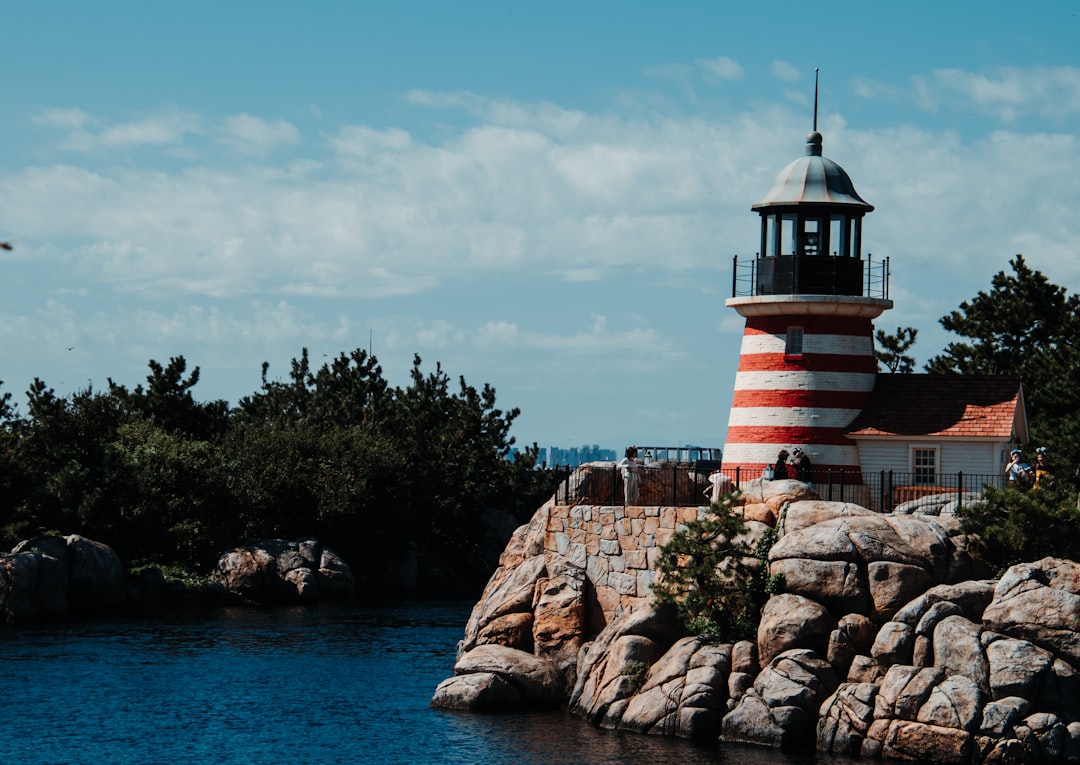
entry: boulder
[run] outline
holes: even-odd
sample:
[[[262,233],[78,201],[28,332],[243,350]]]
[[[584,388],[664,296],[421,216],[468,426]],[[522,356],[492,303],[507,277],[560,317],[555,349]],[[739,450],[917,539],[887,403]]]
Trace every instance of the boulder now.
[[[593,641],[582,646],[576,669],[576,680],[569,702],[570,711],[597,724],[604,724],[605,719],[618,721],[622,715],[610,711],[628,699],[640,688],[645,672],[683,633],[673,608],[661,606],[646,608],[617,618],[601,631]]]
[[[430,703],[433,708],[478,711],[506,711],[527,707],[526,701],[517,689],[497,674],[489,672],[481,672],[472,674],[448,678],[439,684]]]
[[[511,613],[531,612],[537,583],[546,574],[546,563],[543,555],[526,558],[510,566],[500,566],[493,574],[480,598],[474,607],[466,625],[465,636],[459,650],[466,651],[476,645],[477,634],[489,623],[499,617]]]
[[[312,539],[290,540],[267,539],[253,540],[222,555],[211,575],[213,580],[227,591],[250,601],[260,603],[312,603],[329,596],[344,596],[352,593],[353,576],[347,564],[335,553]]]
[[[532,641],[536,655],[549,659],[556,664],[572,684],[574,679],[577,658],[585,632],[585,608],[582,596],[582,581],[574,576],[565,575],[541,579],[536,583],[533,607],[533,630]]]
[[[116,553],[108,546],[78,535],[66,536],[69,586],[69,601],[73,611],[83,613],[112,611],[124,604],[125,590],[123,565]]]
[[[835,619],[820,603],[798,595],[785,593],[769,598],[763,609],[757,635],[757,649],[761,664],[766,665],[776,656],[789,649],[800,648],[815,650],[821,655],[827,655],[830,635],[837,626]]]
[[[493,643],[532,653],[533,647],[533,624],[534,618],[531,612],[506,614],[491,621],[480,631],[476,638],[476,645]]]
[[[491,644],[476,647],[459,658],[455,664],[454,671],[456,675],[494,674],[511,686],[519,693],[524,703],[533,707],[546,707],[558,705],[565,696],[565,677],[552,662],[512,648]]]
[[[775,747],[804,746],[813,743],[819,707],[838,687],[838,681],[830,665],[812,650],[789,650],[777,656],[757,677],[752,688],[744,694],[737,704],[723,719],[720,737],[722,741],[760,744]]]
[[[1023,639],[1052,652],[1074,666],[1080,665],[1080,564],[1060,559],[1046,558],[1037,562],[1012,566],[997,584],[993,600],[984,612],[983,619],[988,629],[1013,637]]]
[[[819,751],[837,754],[859,755],[874,717],[874,702],[878,687],[872,683],[844,683],[822,705],[817,725],[817,747]]]

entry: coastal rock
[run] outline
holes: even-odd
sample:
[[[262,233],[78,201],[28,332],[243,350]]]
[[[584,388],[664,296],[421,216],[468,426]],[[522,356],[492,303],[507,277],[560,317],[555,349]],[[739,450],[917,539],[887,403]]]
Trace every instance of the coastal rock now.
[[[465,676],[476,674],[495,674],[512,686],[520,695],[524,703],[530,706],[540,707],[557,705],[565,696],[565,677],[553,663],[524,652],[503,646],[489,644],[476,647],[459,658],[455,664],[454,671],[456,675]]]
[[[498,644],[532,653],[533,648],[533,624],[534,618],[532,613],[510,613],[492,620],[481,630],[476,639],[476,644]]]
[[[64,618],[72,614],[105,613],[115,610],[124,604],[126,595],[122,564],[113,550],[107,546],[78,535],[67,536],[49,535],[19,542],[10,554],[0,555],[0,620],[14,622]]]
[[[478,635],[489,623],[502,616],[513,613],[531,613],[537,583],[547,571],[544,556],[539,555],[515,561],[511,566],[500,566],[490,579],[480,599],[474,607],[466,626],[465,637],[459,650],[466,651],[476,645]]]
[[[517,689],[499,675],[491,672],[479,672],[472,674],[448,678],[439,684],[430,703],[431,707],[456,710],[485,711],[506,711],[527,706],[525,699]]]
[[[645,673],[681,635],[682,628],[670,607],[644,609],[616,619],[597,635],[593,641],[584,645],[579,655],[575,685],[568,701],[571,712],[601,725],[607,719],[609,727],[614,727],[621,715],[615,717],[616,723],[611,723],[609,713],[611,708],[631,697],[641,686]]]
[[[585,630],[585,611],[582,595],[582,583],[580,579],[566,574],[556,577],[541,579],[536,583],[533,607],[533,644],[536,655],[553,661],[573,684],[578,652],[582,644]]]
[[[755,640],[714,646],[687,634],[669,606],[658,606],[650,591],[659,549],[682,525],[700,516],[702,508],[567,506],[544,505],[529,524],[516,530],[467,625],[455,677],[440,686],[432,703],[473,708],[525,707],[557,704],[555,690],[539,694],[527,681],[528,666],[475,652],[484,648],[539,662],[568,680],[570,713],[600,726],[646,733],[782,746],[817,745],[822,751],[878,759],[965,763],[1080,762],[1080,565],[1051,559],[1012,568],[998,583],[989,579],[970,550],[978,544],[961,533],[958,519],[950,514],[878,514],[851,503],[823,502],[795,481],[756,482],[744,487],[743,514],[781,523],[780,537],[769,554],[770,574],[782,574],[786,590],[766,601]]]
[[[989,629],[1014,637],[1025,639],[1052,652],[1074,666],[1080,665],[1080,564],[1060,559],[1046,558],[1036,562],[1012,566],[997,584],[993,600],[983,613],[983,620]]]
[[[220,557],[211,577],[226,590],[247,600],[260,603],[311,603],[327,597],[352,594],[352,574],[347,564],[335,553],[313,539],[297,540],[255,540],[225,553]]]
[[[113,549],[103,544],[78,535],[66,536],[69,585],[68,597],[72,610],[81,613],[95,613],[112,611],[124,604],[125,592],[123,564]]]
[[[802,649],[786,651],[775,657],[756,679],[753,687],[723,719],[721,737],[723,741],[759,744],[776,747],[806,745],[813,742],[819,708],[824,700],[836,690],[838,682],[831,666],[813,651]]]
[[[819,603],[802,596],[784,593],[770,598],[763,609],[757,635],[757,652],[763,665],[767,665],[776,655],[793,648],[810,648],[825,656],[828,648],[830,635],[838,624],[826,608]]]

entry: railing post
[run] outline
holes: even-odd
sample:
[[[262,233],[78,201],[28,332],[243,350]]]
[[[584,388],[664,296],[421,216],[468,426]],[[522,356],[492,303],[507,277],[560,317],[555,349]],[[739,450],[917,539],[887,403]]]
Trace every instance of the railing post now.
[[[894,489],[893,472],[891,468],[888,472],[888,506],[890,513],[892,510],[894,499]]]
[[[738,258],[737,254],[733,256],[732,283],[732,298],[737,297],[737,286],[738,264]]]
[[[673,507],[679,507],[678,500],[678,480],[677,465],[672,465],[672,485],[673,493],[672,491]]]
[[[614,506],[617,504],[617,495],[618,483],[617,479],[618,471],[617,464],[613,462],[611,469],[611,476],[610,480],[611,488],[611,505]]]
[[[886,506],[885,481],[885,471],[883,468],[880,472],[879,483],[879,512],[886,512],[885,508]]]
[[[958,474],[957,504],[957,510],[960,510],[962,506],[963,482],[963,472],[959,470]]]
[[[741,475],[740,477],[741,470],[741,466],[737,466],[735,473],[735,486],[738,488],[741,484]]]
[[[843,502],[845,501],[845,481],[844,468],[840,468],[840,501]]]
[[[832,502],[832,470],[833,469],[829,468],[826,475],[828,488],[827,493],[827,500]]]

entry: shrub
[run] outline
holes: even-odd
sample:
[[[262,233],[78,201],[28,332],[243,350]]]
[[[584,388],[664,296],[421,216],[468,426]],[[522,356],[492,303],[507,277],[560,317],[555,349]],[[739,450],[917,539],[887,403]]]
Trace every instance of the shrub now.
[[[777,537],[777,529],[771,529],[760,537],[756,544],[750,545],[748,527],[735,510],[736,490],[710,506],[708,517],[689,522],[674,534],[670,542],[662,547],[656,566],[660,575],[653,588],[660,602],[674,604],[684,625],[691,633],[705,636],[716,641],[751,639],[755,636],[761,609],[768,597],[782,586],[780,578],[768,576],[767,556]]]

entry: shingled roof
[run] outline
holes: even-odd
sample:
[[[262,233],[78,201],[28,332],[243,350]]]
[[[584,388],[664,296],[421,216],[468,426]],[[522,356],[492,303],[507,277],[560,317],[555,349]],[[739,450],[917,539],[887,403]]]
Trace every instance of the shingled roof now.
[[[977,439],[1028,440],[1027,424],[1020,376],[901,374],[878,374],[870,401],[848,428],[847,436],[915,436]]]

